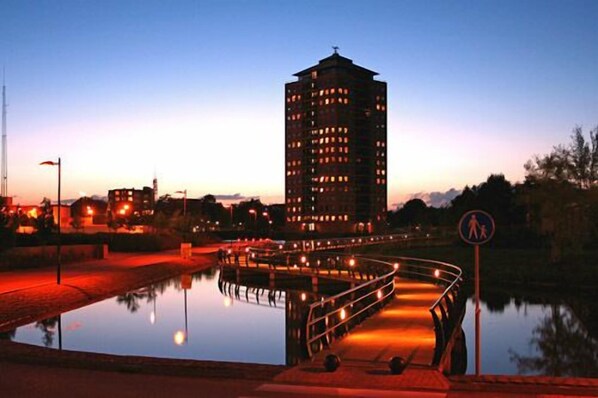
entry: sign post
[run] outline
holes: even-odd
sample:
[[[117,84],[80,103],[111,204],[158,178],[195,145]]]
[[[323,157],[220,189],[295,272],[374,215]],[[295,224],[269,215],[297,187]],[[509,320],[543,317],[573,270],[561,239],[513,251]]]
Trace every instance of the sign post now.
[[[495,224],[491,215],[481,210],[473,210],[465,213],[461,218],[458,225],[459,235],[463,241],[474,246],[475,272],[475,373],[478,377],[481,372],[481,363],[480,359],[481,353],[481,332],[480,315],[481,311],[480,306],[480,288],[479,261],[480,257],[479,252],[479,246],[487,242],[493,237],[495,230]]]

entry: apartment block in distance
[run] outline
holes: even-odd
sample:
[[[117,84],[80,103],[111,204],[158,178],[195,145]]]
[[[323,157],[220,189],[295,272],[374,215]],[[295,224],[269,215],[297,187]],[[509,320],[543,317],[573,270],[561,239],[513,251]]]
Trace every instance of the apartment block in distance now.
[[[153,213],[155,203],[154,194],[154,189],[149,187],[143,187],[143,189],[125,188],[109,190],[108,193],[108,202],[109,210],[112,214],[122,216],[128,216],[133,215],[138,216],[154,214]]]
[[[319,61],[316,65],[296,73],[297,81],[285,84],[285,186],[286,224],[289,231],[312,233],[366,233],[381,232],[386,224],[387,192],[387,83],[373,79],[378,73],[354,64],[352,60],[341,56],[336,49],[332,55]]]

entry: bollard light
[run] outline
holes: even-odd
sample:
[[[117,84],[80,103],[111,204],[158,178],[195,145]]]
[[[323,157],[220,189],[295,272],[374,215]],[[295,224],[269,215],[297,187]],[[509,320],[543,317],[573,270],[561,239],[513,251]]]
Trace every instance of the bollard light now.
[[[344,320],[346,317],[346,311],[343,307],[343,309],[341,309],[340,314],[339,316],[341,320]]]

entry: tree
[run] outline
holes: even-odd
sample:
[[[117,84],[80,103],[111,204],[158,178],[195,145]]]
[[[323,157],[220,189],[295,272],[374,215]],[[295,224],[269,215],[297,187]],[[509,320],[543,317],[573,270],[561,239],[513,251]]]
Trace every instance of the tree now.
[[[536,156],[526,163],[526,180],[521,198],[527,207],[530,223],[538,232],[546,237],[550,247],[552,261],[558,261],[564,256],[577,254],[598,230],[597,209],[595,199],[598,188],[596,177],[597,171],[598,147],[597,143],[598,127],[591,131],[589,143],[584,139],[581,127],[576,127],[571,136],[570,146],[556,146],[551,153],[542,157]]]
[[[470,187],[466,185],[460,195],[459,195],[452,200],[450,206],[450,211],[451,217],[449,217],[449,223],[455,225],[464,213],[477,207],[477,187],[475,186]]]
[[[51,233],[56,227],[54,220],[53,211],[50,199],[45,197],[44,197],[40,203],[41,211],[37,218],[35,226],[39,235],[43,237],[48,237]]]
[[[590,140],[586,141],[581,127],[577,126],[572,130],[571,141],[568,147],[561,145],[555,146],[550,154],[545,155],[541,157],[537,155],[525,164],[525,168],[527,173],[526,178],[529,181],[546,181],[550,180],[560,182],[568,182],[574,184],[581,189],[586,189],[590,188],[598,183],[598,126],[589,132]]]
[[[396,213],[396,218],[395,220],[398,226],[417,226],[428,223],[428,207],[424,201],[416,198],[408,201],[404,204],[402,208],[398,209]]]
[[[3,197],[0,197],[0,250],[6,249],[14,246],[16,238],[16,231],[19,226],[19,217],[16,215],[9,212],[8,206],[5,205],[5,201]]]
[[[476,207],[489,212],[494,218],[497,224],[502,225],[507,225],[518,224],[524,221],[523,213],[517,206],[515,194],[515,190],[511,183],[507,180],[503,174],[491,174],[486,181],[478,186],[476,192]]]
[[[108,211],[107,223],[107,227],[115,233],[116,233],[118,229],[122,226],[120,222],[115,218],[112,211],[110,211],[109,213]]]
[[[596,182],[595,176],[596,172],[595,165],[591,160],[597,156],[591,152],[596,152],[595,144],[596,140],[594,131],[598,131],[598,127],[591,131],[590,132],[590,140],[593,144],[594,148],[590,148],[590,143],[585,141],[581,127],[578,126],[573,129],[573,133],[571,136],[571,143],[569,147],[570,159],[569,165],[571,177],[575,182],[579,188],[588,188]]]
[[[84,227],[82,219],[80,215],[78,214],[76,214],[72,219],[72,220],[70,223],[70,224],[77,232],[81,230],[83,230]]]

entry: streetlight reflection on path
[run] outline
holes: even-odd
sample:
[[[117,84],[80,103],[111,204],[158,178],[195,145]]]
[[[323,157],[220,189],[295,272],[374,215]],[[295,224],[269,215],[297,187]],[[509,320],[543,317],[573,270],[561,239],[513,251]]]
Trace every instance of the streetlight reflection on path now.
[[[41,165],[58,166],[58,214],[57,218],[58,230],[57,255],[57,284],[61,284],[61,158],[59,157],[57,162],[51,161],[46,161],[39,163]]]

